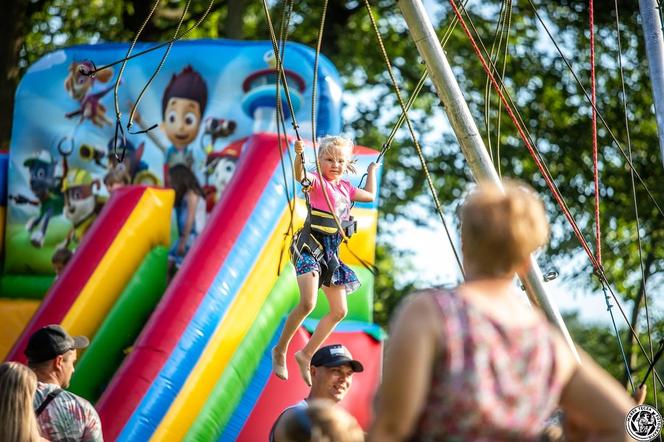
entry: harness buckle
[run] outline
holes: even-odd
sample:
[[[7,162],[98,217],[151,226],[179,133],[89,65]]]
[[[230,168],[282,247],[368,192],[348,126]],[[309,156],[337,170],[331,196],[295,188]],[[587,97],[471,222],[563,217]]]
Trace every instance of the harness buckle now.
[[[345,234],[349,239],[357,230],[357,221],[352,217],[347,221],[345,221],[342,225]]]

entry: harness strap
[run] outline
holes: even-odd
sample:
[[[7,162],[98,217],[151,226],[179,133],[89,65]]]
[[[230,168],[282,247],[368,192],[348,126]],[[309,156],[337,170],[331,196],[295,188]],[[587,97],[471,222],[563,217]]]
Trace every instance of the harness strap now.
[[[35,411],[36,416],[39,416],[46,408],[63,390],[58,388],[49,393],[42,403],[40,405]]]
[[[321,274],[319,278],[319,287],[323,285],[330,286],[333,273],[341,264],[335,253],[330,259],[326,258],[324,248],[320,241],[313,234],[313,232],[325,235],[332,235],[338,233],[338,226],[332,213],[312,208],[310,202],[309,196],[307,191],[304,192],[307,209],[307,217],[302,228],[295,234],[290,248],[293,264],[296,265],[298,258],[304,250],[308,251],[319,264],[321,268]],[[352,217],[347,221],[343,221],[341,226],[347,237],[352,236],[356,230],[357,222]]]
[[[312,229],[324,234],[338,234],[339,228],[332,213],[312,208],[308,213],[308,218]],[[345,221],[341,221],[341,226],[347,237],[353,236],[351,235],[355,233],[357,223],[351,216],[350,219]]]

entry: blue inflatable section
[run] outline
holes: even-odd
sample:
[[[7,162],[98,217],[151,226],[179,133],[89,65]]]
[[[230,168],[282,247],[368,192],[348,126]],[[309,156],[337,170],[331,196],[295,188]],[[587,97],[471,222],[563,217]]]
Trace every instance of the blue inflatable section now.
[[[8,162],[9,158],[7,153],[0,152],[0,206],[7,206],[7,191],[8,169]]]

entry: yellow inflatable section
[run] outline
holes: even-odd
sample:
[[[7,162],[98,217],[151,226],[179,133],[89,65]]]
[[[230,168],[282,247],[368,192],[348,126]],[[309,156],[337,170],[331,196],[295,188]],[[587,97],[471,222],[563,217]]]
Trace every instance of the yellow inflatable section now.
[[[38,300],[7,299],[0,298],[0,312],[2,312],[2,319],[0,322],[0,360],[4,359],[37,309],[42,301]]]

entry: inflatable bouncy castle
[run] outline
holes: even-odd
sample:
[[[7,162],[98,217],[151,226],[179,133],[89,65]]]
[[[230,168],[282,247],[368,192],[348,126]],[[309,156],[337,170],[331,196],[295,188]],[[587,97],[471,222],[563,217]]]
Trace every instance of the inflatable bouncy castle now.
[[[29,68],[17,91],[10,152],[0,154],[0,230],[3,234],[0,289],[0,352],[6,359],[24,361],[23,350],[31,333],[47,324],[60,323],[73,335],[88,335],[92,344],[81,353],[70,389],[96,405],[107,440],[265,440],[273,422],[284,408],[306,397],[308,389],[298,375],[284,382],[271,374],[270,354],[287,314],[298,300],[298,290],[288,251],[291,234],[301,226],[307,211],[292,171],[292,136],[278,132],[277,105],[290,117],[282,87],[278,95],[271,43],[206,40],[177,42],[161,72],[138,102],[139,95],[162,55],[155,51],[128,62],[114,97],[119,65],[101,69],[91,78],[84,70],[107,65],[125,57],[128,44],[110,44],[73,47],[46,55]],[[370,418],[370,400],[378,382],[382,353],[382,330],[372,323],[373,273],[361,263],[373,264],[377,223],[377,202],[356,204],[353,211],[359,230],[341,250],[341,257],[359,276],[363,286],[348,298],[349,314],[328,341],[344,343],[366,368],[353,378],[353,388],[342,403],[366,429]],[[316,134],[312,134],[312,86],[315,51],[299,44],[287,43],[284,58],[285,74],[302,138],[340,133],[342,86],[334,66],[324,57],[320,60],[316,96]],[[165,172],[176,155],[183,155],[205,193],[205,203],[198,213],[205,224],[173,278],[168,277],[168,253],[174,239],[173,195]],[[292,353],[302,347],[328,305],[322,292],[315,310],[294,338],[288,357],[289,372],[298,373]],[[113,191],[103,185],[108,172],[121,164],[131,184]],[[116,103],[125,120],[136,104],[135,129],[116,137]],[[358,170],[364,171],[379,152],[357,145]],[[360,176],[350,176],[351,182],[359,186]],[[312,149],[305,156],[313,161]]]

